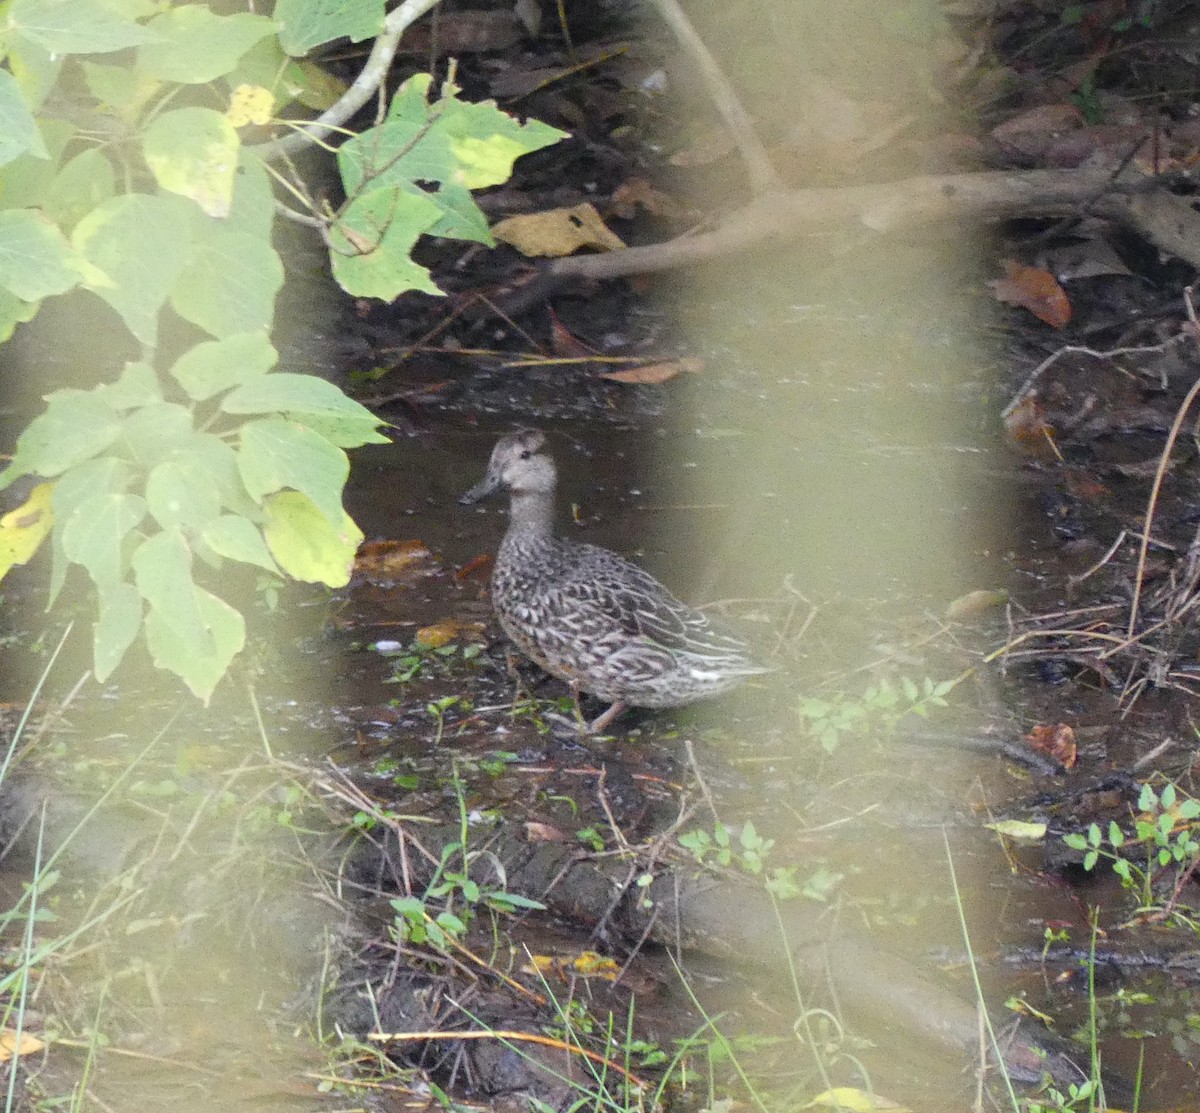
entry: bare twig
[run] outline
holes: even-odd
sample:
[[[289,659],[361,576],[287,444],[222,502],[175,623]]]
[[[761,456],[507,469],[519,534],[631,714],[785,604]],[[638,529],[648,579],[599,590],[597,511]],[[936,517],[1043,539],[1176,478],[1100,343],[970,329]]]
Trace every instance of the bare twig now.
[[[1127,633],[1131,638],[1134,633],[1142,590],[1153,519],[1157,506],[1159,494],[1173,448],[1187,414],[1200,391],[1200,377],[1190,389],[1179,407],[1163,448],[1148,499],[1127,626]],[[1190,321],[1194,329],[1200,331],[1200,327],[1193,300],[1194,287],[1187,287],[1184,292],[1184,299]]]
[[[779,177],[749,117],[729,82],[676,0],[651,0],[652,5],[698,68],[709,94],[738,147],[746,168],[752,190],[758,196],[780,188]]]
[[[413,23],[438,4],[438,0],[404,0],[386,18],[382,32],[377,38],[359,75],[337,102],[314,120],[305,124],[291,135],[251,147],[252,151],[265,160],[272,160],[298,151],[322,140],[338,127],[346,123],[383,85],[404,32]]]

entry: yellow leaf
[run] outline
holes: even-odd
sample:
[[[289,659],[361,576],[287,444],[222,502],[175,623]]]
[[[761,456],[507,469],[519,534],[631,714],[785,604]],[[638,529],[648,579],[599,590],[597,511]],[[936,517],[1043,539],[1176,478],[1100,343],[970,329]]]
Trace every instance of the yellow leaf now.
[[[554,209],[532,214],[511,217],[499,222],[490,229],[496,239],[510,244],[526,256],[567,256],[584,247],[591,247],[604,251],[618,250],[625,246],[622,240],[606,226],[597,210],[588,202],[568,208]]]
[[[439,648],[449,643],[458,633],[461,627],[460,623],[453,619],[448,619],[438,623],[418,629],[415,636],[415,640],[422,645],[432,648]]]
[[[225,113],[226,118],[236,129],[249,124],[264,125],[271,121],[274,99],[270,91],[260,86],[247,84],[240,84],[232,91],[229,109]]]
[[[26,1055],[35,1053],[45,1046],[45,1042],[27,1032],[20,1033],[18,1047],[18,1033],[12,1029],[0,1030],[0,1062],[7,1062],[13,1058],[14,1051],[19,1055]]]
[[[1045,837],[1047,829],[1047,823],[1015,820],[1006,820],[993,823],[984,824],[986,827],[1004,836],[1015,839],[1029,841],[1038,841]]]
[[[53,516],[50,506],[54,483],[37,484],[23,504],[0,518],[0,578],[7,574],[13,565],[26,563],[49,532],[53,524]]]
[[[813,1106],[823,1106],[852,1111],[850,1113],[873,1113],[886,1110],[895,1113],[907,1113],[907,1108],[879,1096],[851,1087],[835,1087],[816,1096],[808,1105]]]

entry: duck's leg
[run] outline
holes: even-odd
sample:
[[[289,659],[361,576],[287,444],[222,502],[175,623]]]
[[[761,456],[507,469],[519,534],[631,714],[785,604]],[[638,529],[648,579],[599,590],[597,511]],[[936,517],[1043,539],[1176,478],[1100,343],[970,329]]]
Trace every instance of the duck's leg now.
[[[588,732],[592,734],[602,733],[628,706],[623,700],[616,700],[589,725]]]

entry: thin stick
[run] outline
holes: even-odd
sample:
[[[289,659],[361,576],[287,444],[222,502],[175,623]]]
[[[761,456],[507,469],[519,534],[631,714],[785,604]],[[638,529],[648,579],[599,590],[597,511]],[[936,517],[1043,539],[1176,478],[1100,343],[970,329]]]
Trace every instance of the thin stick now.
[[[676,0],[651,0],[654,7],[687,53],[697,65],[710,97],[738,146],[752,189],[757,196],[779,189],[780,182],[776,171],[736,93]]]
[[[1161,487],[1175,442],[1181,430],[1187,413],[1200,391],[1200,378],[1198,378],[1185,397],[1177,412],[1161,454],[1148,501],[1137,565],[1134,591],[1130,607],[1127,633],[1131,638],[1134,633],[1143,584],[1153,518],[1156,510]],[[1193,298],[1194,287],[1189,286],[1184,291],[1184,300],[1190,322],[1196,331],[1193,336],[1200,334],[1200,323],[1197,319]]]

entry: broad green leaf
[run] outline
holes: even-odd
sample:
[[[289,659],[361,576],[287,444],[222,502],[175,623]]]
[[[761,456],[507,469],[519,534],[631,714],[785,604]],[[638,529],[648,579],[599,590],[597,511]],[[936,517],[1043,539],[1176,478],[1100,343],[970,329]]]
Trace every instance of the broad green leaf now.
[[[378,431],[381,421],[373,415],[364,418],[352,417],[318,417],[311,414],[300,419],[305,426],[341,448],[353,448],[368,444],[387,444],[392,442],[389,437]]]
[[[192,259],[180,277],[171,298],[171,304],[178,314],[218,338],[269,329],[273,320],[275,296],[283,282],[284,272],[278,256],[265,237],[239,232],[225,232],[209,227],[209,222],[200,221],[200,235]]]
[[[317,46],[344,37],[355,43],[377,35],[383,30],[385,15],[384,0],[278,0],[274,9],[275,20],[280,24],[279,41],[287,53],[294,56],[303,56]]]
[[[137,125],[148,102],[163,89],[165,83],[137,68],[83,61],[82,68],[88,90],[102,106],[131,128]]]
[[[330,230],[329,241],[333,275],[340,285],[351,294],[390,301],[403,292],[414,289],[436,295],[442,293],[432,281],[427,269],[411,259],[411,251],[418,237],[431,229],[441,217],[440,207],[430,197],[409,195],[396,189],[377,189],[355,198]]]
[[[96,681],[102,683],[112,674],[142,627],[143,607],[141,596],[131,583],[119,582],[98,593],[99,614],[93,629],[93,669]]]
[[[99,0],[13,0],[8,10],[8,28],[41,45],[52,54],[89,54],[110,52],[155,41],[157,37],[153,32],[123,16],[112,6]]]
[[[12,335],[17,325],[31,320],[37,313],[41,303],[27,303],[16,297],[6,290],[0,289],[0,343],[7,341]]]
[[[139,496],[127,493],[97,492],[93,498],[77,506],[70,518],[63,523],[61,537],[63,553],[70,560],[84,567],[100,589],[106,590],[121,580],[124,574],[124,542],[145,516],[147,502]]]
[[[149,364],[142,362],[127,362],[118,379],[114,383],[101,385],[93,391],[104,401],[118,411],[124,411],[163,401],[157,373]]]
[[[113,281],[112,288],[91,284],[96,293],[119,313],[134,336],[151,347],[157,343],[158,312],[170,294],[189,258],[192,209],[188,203],[175,197],[129,194],[112,198],[84,217],[75,227],[71,240],[78,250]]]
[[[178,529],[188,533],[198,533],[218,517],[221,507],[221,494],[217,480],[201,467],[195,457],[184,456],[163,461],[151,470],[146,480],[146,499],[150,513],[163,529]]]
[[[141,47],[138,52],[138,68],[167,81],[183,83],[204,83],[215,80],[230,71],[244,54],[259,41],[274,33],[276,26],[274,21],[264,16],[241,12],[226,16],[218,15],[202,4],[183,4],[151,19],[145,26],[161,38],[158,42]]]
[[[231,90],[245,84],[266,88],[273,94],[277,113],[294,101],[317,112],[323,112],[334,104],[346,91],[348,85],[312,60],[290,58],[282,49],[277,38],[269,38],[261,41],[243,56],[232,70],[225,75],[225,82]]]
[[[284,70],[278,82],[279,101],[294,101],[316,112],[323,112],[337,102],[346,93],[348,86],[344,81],[316,62],[307,58],[300,58],[292,61]]]
[[[111,162],[100,148],[89,148],[68,161],[57,173],[49,185],[41,204],[47,215],[61,227],[68,230],[89,212],[110,199],[114,194],[114,175]]]
[[[65,472],[54,485],[52,508],[55,520],[59,524],[52,536],[52,566],[47,608],[53,605],[64,583],[69,561],[63,549],[61,526],[73,516],[79,508],[85,506],[100,495],[108,493],[121,493],[127,490],[131,481],[131,469],[127,462],[111,456],[106,456],[85,462]]]
[[[60,294],[78,284],[82,275],[74,250],[59,228],[36,209],[0,210],[0,285],[25,301],[36,301],[48,296]]]
[[[119,434],[120,420],[113,408],[92,392],[62,391],[49,396],[46,410],[29,424],[19,438],[12,461],[0,475],[0,490],[21,475],[30,474],[53,477],[100,453],[110,446]]]
[[[239,470],[237,454],[232,446],[221,438],[211,433],[194,433],[175,453],[176,459],[189,461],[196,467],[205,471],[216,485],[219,492],[222,506],[244,517],[256,518],[260,514],[258,503],[250,498],[246,490]]]
[[[351,518],[343,512],[334,525],[310,499],[296,491],[285,491],[268,500],[265,507],[267,518],[264,533],[271,552],[283,570],[295,579],[307,582],[318,582],[336,588],[349,583],[354,557],[363,535]]]
[[[8,67],[20,88],[24,103],[29,112],[38,111],[53,88],[57,84],[64,60],[62,56],[52,53],[39,44],[16,33],[9,38],[7,58]]]
[[[138,591],[170,629],[179,645],[197,657],[211,655],[215,649],[214,639],[205,622],[198,599],[198,591],[191,574],[192,553],[183,536],[176,530],[165,530],[146,539],[133,552],[131,561]]]
[[[143,156],[162,189],[190,198],[208,215],[219,218],[227,216],[231,206],[240,142],[235,128],[223,115],[211,109],[192,107],[167,111],[156,117],[143,133]]]
[[[243,517],[235,515],[224,515],[210,523],[203,531],[202,539],[212,551],[225,558],[257,566],[279,575],[280,569],[272,557],[260,530],[255,524]]]
[[[244,424],[239,433],[238,466],[247,491],[258,503],[266,496],[287,488],[302,492],[317,505],[330,523],[340,523],[344,514],[340,497],[350,468],[344,452],[302,425],[276,417],[269,417]]]
[[[271,180],[260,158],[242,147],[235,177],[230,215],[210,230],[215,233],[242,232],[269,241],[275,218],[275,202]],[[197,233],[197,239],[203,241],[206,237],[206,231],[202,226]]]
[[[45,154],[24,152],[0,169],[0,209],[43,208],[50,184],[57,172],[65,148],[77,135],[75,127],[65,121],[43,116],[38,121],[39,132],[45,148]]]
[[[328,418],[342,417],[380,423],[369,410],[343,393],[337,386],[313,375],[276,372],[251,379],[228,394],[221,400],[220,408],[227,413],[240,414],[283,412],[300,421],[306,421],[309,416]]]
[[[231,335],[219,340],[202,342],[189,349],[170,369],[170,374],[184,389],[190,397],[198,401],[208,399],[220,392],[263,376],[278,361],[278,355],[264,331]]]
[[[134,460],[148,470],[168,458],[192,437],[194,428],[193,414],[186,406],[162,401],[148,404],[132,411],[126,417],[121,428],[122,438]]]
[[[46,159],[50,156],[38,127],[28,107],[21,88],[16,78],[6,70],[0,69],[0,165],[9,163],[23,153],[28,152],[38,158]]]
[[[336,386],[315,376],[284,373],[273,373],[247,382],[222,399],[221,410],[236,414],[281,412],[341,447],[355,447],[369,443],[389,443],[388,438],[376,432],[381,420],[360,404],[349,398]]]
[[[181,677],[195,696],[206,701],[245,642],[245,622],[240,612],[210,593],[194,587],[194,600],[209,637],[210,647],[206,652],[198,653],[192,648],[189,637],[182,633],[176,621],[178,615],[152,607],[145,621],[146,642],[156,665]]]

